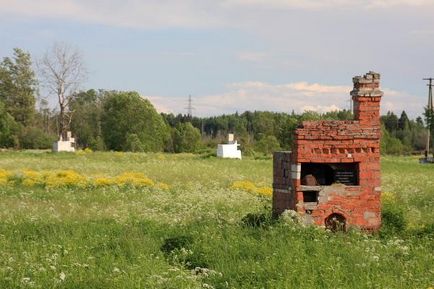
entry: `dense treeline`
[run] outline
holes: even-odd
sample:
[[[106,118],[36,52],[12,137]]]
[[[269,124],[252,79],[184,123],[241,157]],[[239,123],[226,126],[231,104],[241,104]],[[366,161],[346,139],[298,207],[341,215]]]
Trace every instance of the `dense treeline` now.
[[[228,115],[201,118],[184,115],[159,114],[148,100],[144,99],[136,92],[124,92],[91,89],[86,91],[73,91],[67,96],[69,100],[64,110],[68,115],[68,128],[73,132],[78,147],[97,150],[136,151],[197,152],[209,148],[215,149],[217,143],[224,142],[228,133],[235,133],[237,139],[241,144],[244,154],[268,154],[278,149],[291,150],[293,132],[299,122],[305,120],[333,119],[342,120],[352,118],[352,112],[345,110],[320,114],[315,112],[293,113],[280,113],[261,111],[237,113]],[[65,116],[60,116],[59,109],[51,109],[46,99],[39,99],[39,82],[33,69],[30,54],[20,49],[14,49],[12,57],[5,57],[0,64],[0,148],[35,149],[50,148],[53,141],[59,138],[59,132],[66,129],[58,127],[65,125]],[[427,136],[426,120],[433,118],[426,114],[425,121],[420,117],[410,120],[404,110],[398,118],[392,111],[381,117],[383,133],[382,144],[382,153],[401,154],[424,150]]]
[[[352,113],[346,109],[341,111],[335,111],[322,114],[310,111],[299,114],[292,113],[290,114],[284,113],[262,112],[258,111],[252,112],[247,111],[241,114],[224,115],[220,116],[205,118],[198,118],[194,117],[190,119],[184,115],[163,114],[168,124],[172,126],[185,122],[190,121],[196,128],[201,129],[204,143],[212,147],[225,140],[227,133],[234,132],[241,143],[244,152],[250,153],[255,151],[268,154],[275,150],[279,149],[290,150],[292,145],[292,133],[300,122],[306,120],[345,120],[354,118]],[[421,152],[426,148],[427,131],[422,117],[418,117],[414,120],[409,119],[405,111],[402,111],[400,118],[391,111],[381,117],[382,131],[381,149],[383,154],[409,154],[413,152]]]

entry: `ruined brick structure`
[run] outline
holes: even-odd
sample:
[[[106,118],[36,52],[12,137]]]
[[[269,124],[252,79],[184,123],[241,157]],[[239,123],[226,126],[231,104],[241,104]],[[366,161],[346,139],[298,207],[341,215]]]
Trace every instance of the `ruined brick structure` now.
[[[296,210],[303,218],[305,222],[327,227],[334,230],[355,227],[367,230],[378,230],[381,224],[380,205],[380,112],[380,102],[383,92],[379,89],[380,77],[378,73],[370,72],[363,76],[357,76],[353,78],[354,87],[351,93],[354,110],[354,120],[336,121],[303,121],[296,130],[294,144],[292,152],[274,152],[273,178],[273,215],[279,215],[286,209]]]

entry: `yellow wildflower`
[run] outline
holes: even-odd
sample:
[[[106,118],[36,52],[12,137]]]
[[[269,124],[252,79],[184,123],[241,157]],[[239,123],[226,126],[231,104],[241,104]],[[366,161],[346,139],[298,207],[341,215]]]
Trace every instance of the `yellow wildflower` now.
[[[396,194],[392,192],[382,192],[381,195],[381,201],[384,203],[395,203],[397,200]]]
[[[45,185],[49,187],[74,186],[85,186],[87,183],[87,179],[86,177],[81,175],[75,171],[73,170],[61,170],[59,171],[52,171],[47,173],[46,176],[45,181]]]
[[[116,183],[119,185],[130,185],[139,187],[144,186],[154,186],[154,182],[143,174],[144,173],[132,172],[126,172],[116,177]]]
[[[256,192],[261,195],[269,197],[272,196],[272,191],[273,191],[271,187],[260,187],[262,188],[257,188],[257,191]]]
[[[157,183],[155,186],[155,188],[163,190],[169,190],[170,188],[171,187],[167,184],[163,183]]]
[[[236,181],[231,185],[231,189],[241,190],[246,191],[250,193],[258,194],[258,195],[270,197],[272,194],[272,188],[268,187],[257,187],[253,182],[245,180],[241,181]]]
[[[255,184],[250,181],[246,181],[246,180],[244,181],[235,181],[231,186],[232,189],[245,190],[243,191],[251,192],[255,192],[256,190],[257,189]]]
[[[0,169],[0,185],[6,185],[8,182],[9,178],[12,174],[10,172],[3,169]]]
[[[44,175],[39,172],[32,170],[28,169],[22,171],[23,179],[22,184],[25,186],[30,187],[32,186],[44,184]]]
[[[105,177],[98,177],[94,179],[94,184],[97,186],[106,186],[115,185],[116,183],[116,182],[113,178]]]

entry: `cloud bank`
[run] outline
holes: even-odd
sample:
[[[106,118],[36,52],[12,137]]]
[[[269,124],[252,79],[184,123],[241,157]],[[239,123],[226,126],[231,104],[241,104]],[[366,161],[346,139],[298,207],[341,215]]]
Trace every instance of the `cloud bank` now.
[[[262,111],[289,112],[294,111],[298,113],[305,111],[325,112],[342,109],[350,109],[350,97],[349,93],[353,87],[347,86],[326,85],[316,83],[298,82],[283,84],[275,84],[251,81],[249,82],[234,83],[227,86],[227,91],[219,94],[200,96],[193,97],[193,104],[196,109],[195,114],[199,116],[208,116],[248,111]],[[423,105],[422,100],[405,92],[401,92],[388,89],[384,89],[384,95],[381,105],[382,115],[389,111],[399,111],[403,106],[411,118],[420,115]],[[147,96],[160,112],[185,113],[186,99],[182,99],[173,97],[151,96]]]
[[[114,0],[101,1],[91,0],[5,0],[0,0],[0,15],[6,16],[11,15],[16,16],[50,18],[123,27],[148,28],[167,28],[172,27],[193,28],[237,26],[240,18],[247,12],[269,10],[295,9],[306,10],[333,9],[386,9],[394,7],[424,7],[433,6],[432,0],[292,0],[224,0],[220,1],[210,0],[175,0],[171,1],[151,0],[144,1],[136,0],[128,0],[124,1]]]

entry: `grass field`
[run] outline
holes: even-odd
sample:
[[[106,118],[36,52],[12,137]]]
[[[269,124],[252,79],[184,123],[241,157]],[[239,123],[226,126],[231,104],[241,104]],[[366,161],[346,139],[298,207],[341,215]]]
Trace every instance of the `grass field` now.
[[[289,288],[434,288],[434,166],[419,165],[414,158],[382,157],[385,225],[380,234],[368,235],[356,231],[335,234],[315,227],[302,227],[289,215],[276,222],[269,217],[271,200],[267,195],[272,181],[272,161],[248,159],[240,161],[201,157],[200,155],[137,154],[129,153],[96,153],[54,154],[42,152],[0,152],[0,288]]]

